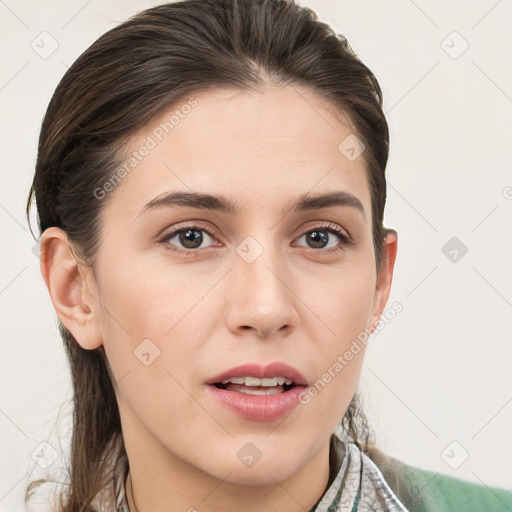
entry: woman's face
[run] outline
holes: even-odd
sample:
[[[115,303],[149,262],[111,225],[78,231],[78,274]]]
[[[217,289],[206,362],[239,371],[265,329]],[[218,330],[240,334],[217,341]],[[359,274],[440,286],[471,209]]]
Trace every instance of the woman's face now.
[[[84,284],[83,300],[91,309],[79,323],[62,319],[81,345],[91,349],[103,344],[116,381],[116,390],[128,454],[142,465],[182,463],[230,482],[264,484],[286,479],[328,446],[329,437],[344,414],[355,391],[365,350],[362,342],[350,361],[343,356],[357,337],[376,322],[387,300],[394,258],[378,280],[372,236],[371,200],[364,157],[349,125],[333,114],[333,107],[303,88],[268,86],[255,93],[227,90],[205,91],[163,113],[131,139],[127,148],[125,172],[118,184],[105,186],[101,247],[98,253],[95,282],[90,274]],[[331,373],[316,394],[304,394],[305,385],[313,386],[326,371]],[[165,200],[166,194],[188,194],[188,200]],[[310,200],[337,193],[337,201]],[[293,381],[292,389],[280,385],[281,376]],[[245,376],[271,379],[237,381]],[[221,384],[231,376],[235,382]]]

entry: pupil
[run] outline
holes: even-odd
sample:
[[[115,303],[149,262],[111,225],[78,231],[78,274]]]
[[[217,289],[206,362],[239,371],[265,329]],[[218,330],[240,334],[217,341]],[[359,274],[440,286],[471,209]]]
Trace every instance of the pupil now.
[[[202,242],[202,236],[199,230],[190,229],[183,232],[180,237],[180,241],[184,246],[192,249],[200,246]],[[192,247],[188,246],[187,243],[192,243]],[[193,236],[190,237],[191,233]],[[197,235],[193,235],[194,233]]]
[[[324,247],[327,243],[327,236],[325,232],[323,231],[317,230],[313,230],[315,231],[310,232],[310,239],[313,239],[313,245],[316,247]]]

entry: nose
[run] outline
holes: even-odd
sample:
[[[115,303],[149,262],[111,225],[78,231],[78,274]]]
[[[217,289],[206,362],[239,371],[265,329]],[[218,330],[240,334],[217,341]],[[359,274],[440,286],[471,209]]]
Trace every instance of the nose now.
[[[295,304],[298,299],[294,293],[291,273],[287,271],[284,256],[266,246],[254,261],[245,257],[242,251],[234,255],[234,267],[228,276],[229,308],[227,318],[227,322],[229,330],[237,335],[250,336],[258,336],[263,338],[288,336],[298,325],[298,315]]]

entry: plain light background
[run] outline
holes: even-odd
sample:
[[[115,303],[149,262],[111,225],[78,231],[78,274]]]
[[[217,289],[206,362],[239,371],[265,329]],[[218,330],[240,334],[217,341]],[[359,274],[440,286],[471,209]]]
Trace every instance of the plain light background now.
[[[385,224],[399,231],[399,249],[389,306],[399,300],[404,309],[370,342],[360,383],[367,412],[376,431],[379,448],[412,465],[486,485],[512,488],[512,336],[512,164],[512,4],[510,0],[468,2],[435,0],[343,1],[300,1],[317,12],[318,17],[346,36],[356,52],[376,75],[382,87],[391,135],[391,153],[387,170],[388,190]],[[22,496],[28,480],[44,474],[42,467],[59,468],[64,462],[57,440],[60,431],[64,450],[69,436],[69,419],[58,412],[70,395],[70,378],[63,346],[57,330],[57,319],[41,274],[23,211],[34,170],[40,125],[49,100],[63,73],[100,35],[138,11],[162,3],[158,1],[108,0],[28,1],[0,1],[0,106],[1,110],[0,209],[1,246],[0,297],[2,340],[0,399],[0,511],[23,511]]]

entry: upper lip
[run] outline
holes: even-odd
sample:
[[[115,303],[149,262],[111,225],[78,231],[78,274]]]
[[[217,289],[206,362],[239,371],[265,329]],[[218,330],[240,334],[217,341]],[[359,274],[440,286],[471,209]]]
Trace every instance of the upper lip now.
[[[307,386],[307,381],[303,374],[296,369],[282,362],[277,361],[264,365],[253,363],[247,363],[234,367],[223,372],[206,381],[206,384],[213,384],[222,382],[222,381],[231,377],[241,377],[250,376],[258,378],[270,378],[280,376],[292,380],[294,385],[303,385]]]

